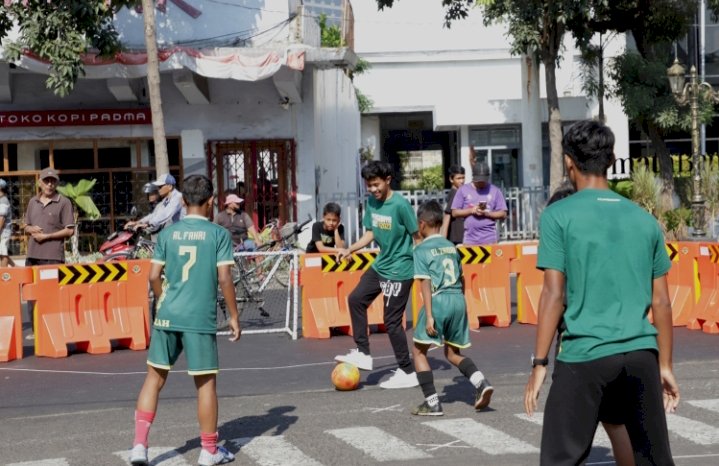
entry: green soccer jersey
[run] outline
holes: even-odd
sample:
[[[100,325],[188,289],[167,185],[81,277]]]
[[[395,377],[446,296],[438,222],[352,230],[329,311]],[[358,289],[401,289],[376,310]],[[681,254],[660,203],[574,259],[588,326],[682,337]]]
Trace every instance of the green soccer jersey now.
[[[393,192],[390,198],[380,202],[371,196],[367,201],[363,220],[363,226],[374,233],[374,239],[379,246],[380,252],[372,266],[381,277],[392,280],[407,280],[412,278],[413,266],[413,242],[412,235],[418,231],[416,216],[409,202],[398,193]]]
[[[671,263],[666,252],[663,235],[655,219],[636,204],[609,190],[584,189],[546,208],[540,217],[540,234],[537,268],[558,270],[565,275],[567,306],[562,319],[566,329],[562,334],[557,358],[564,362],[584,362],[615,354],[644,349],[657,349],[656,330],[649,321],[647,316],[651,304],[653,279],[663,276],[670,270]]]
[[[429,279],[431,283],[431,289],[433,295],[445,292],[462,292],[461,272],[461,265],[458,253],[454,245],[440,234],[429,236],[414,249],[414,279]]]
[[[218,278],[217,267],[223,265],[234,265],[231,238],[227,230],[203,217],[195,215],[186,215],[183,220],[164,229],[160,233],[152,262],[164,265],[166,281],[165,288],[157,304],[157,315],[154,323],[154,327],[166,330],[202,333],[216,333],[216,301],[218,289]]]

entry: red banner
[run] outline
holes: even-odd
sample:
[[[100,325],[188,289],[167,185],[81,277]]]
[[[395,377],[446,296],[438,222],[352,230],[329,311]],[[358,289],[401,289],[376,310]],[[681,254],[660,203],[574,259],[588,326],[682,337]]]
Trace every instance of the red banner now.
[[[78,126],[117,125],[146,125],[151,124],[151,115],[149,107],[139,109],[108,109],[74,110],[30,111],[18,111],[0,112],[0,128],[33,127]]]

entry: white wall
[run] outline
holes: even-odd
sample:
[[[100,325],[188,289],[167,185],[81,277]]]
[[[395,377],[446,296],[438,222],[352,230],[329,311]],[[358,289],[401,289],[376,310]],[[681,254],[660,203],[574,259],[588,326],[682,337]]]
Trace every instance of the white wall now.
[[[232,39],[253,37],[250,41],[251,45],[257,46],[274,42],[287,42],[289,29],[286,25],[277,27],[290,16],[290,4],[297,2],[285,0],[224,0],[220,2],[214,2],[198,0],[185,0],[193,7],[202,13],[196,18],[191,17],[170,1],[166,1],[166,13],[155,10],[158,44],[162,47],[168,45],[181,45],[190,41],[205,40],[205,47],[208,42],[229,41],[226,45],[230,47]],[[115,23],[121,34],[121,39],[127,48],[144,50],[144,36],[143,15],[134,10],[125,8],[117,14]],[[236,42],[235,46],[243,46]]]

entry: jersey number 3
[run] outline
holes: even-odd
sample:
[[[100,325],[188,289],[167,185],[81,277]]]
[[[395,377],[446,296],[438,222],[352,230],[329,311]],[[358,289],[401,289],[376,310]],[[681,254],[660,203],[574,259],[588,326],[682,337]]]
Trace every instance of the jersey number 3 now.
[[[447,258],[442,261],[443,266],[445,274],[444,285],[446,286],[453,285],[457,280],[457,274],[455,268],[455,262],[451,259]]]
[[[197,248],[196,246],[179,246],[179,256],[189,255],[189,259],[187,261],[183,266],[182,271],[182,282],[186,282],[189,278],[189,272],[190,270],[196,262]]]

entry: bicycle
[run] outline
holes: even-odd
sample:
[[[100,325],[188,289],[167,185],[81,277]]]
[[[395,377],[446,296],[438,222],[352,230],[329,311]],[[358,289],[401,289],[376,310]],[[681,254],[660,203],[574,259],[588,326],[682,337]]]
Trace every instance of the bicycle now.
[[[293,257],[291,254],[266,255],[260,253],[260,260],[250,254],[238,254],[234,255],[235,265],[232,270],[236,294],[236,302],[241,303],[250,303],[256,305],[261,317],[270,317],[269,313],[265,308],[265,298],[264,293],[273,277],[280,284],[286,288],[289,283],[290,263]],[[254,251],[244,251],[240,249],[236,252],[264,252],[287,251],[296,249],[297,236],[312,219],[308,214],[308,219],[299,225],[294,222],[289,222],[279,230],[275,221],[267,227],[280,233],[277,238],[265,243]],[[221,292],[218,296],[218,312],[217,316],[218,330],[223,330],[227,328],[228,313]]]

